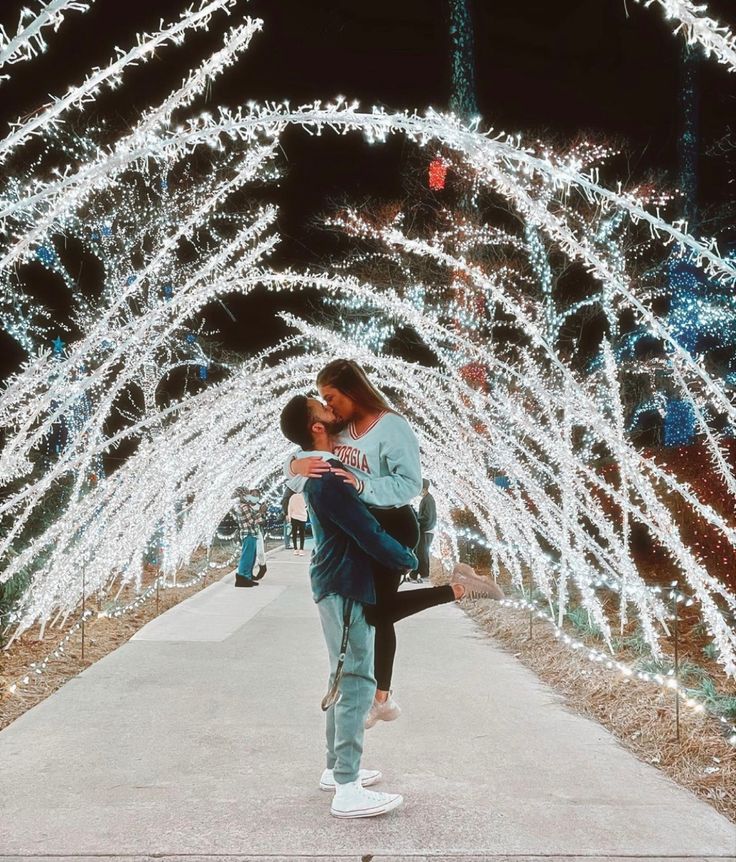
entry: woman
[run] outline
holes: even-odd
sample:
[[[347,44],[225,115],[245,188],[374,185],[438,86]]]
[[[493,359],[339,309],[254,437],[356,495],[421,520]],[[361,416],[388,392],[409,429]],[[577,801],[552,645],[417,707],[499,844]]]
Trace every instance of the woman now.
[[[305,530],[307,518],[308,517],[305,499],[302,493],[295,493],[289,498],[288,505],[288,515],[290,520],[294,555],[303,556],[304,552]],[[297,549],[297,539],[299,539],[299,549]]]
[[[405,546],[414,549],[419,541],[418,522],[409,501],[421,493],[422,483],[418,441],[408,422],[390,407],[383,396],[372,384],[359,364],[351,360],[339,359],[328,364],[317,376],[317,388],[322,398],[343,427],[337,436],[334,453],[349,470],[339,470],[317,457],[288,459],[287,470],[291,478],[290,487],[300,491],[306,478],[317,478],[331,469],[353,484],[383,528]],[[428,589],[399,592],[400,575],[375,566],[374,571],[376,605],[366,608],[366,618],[375,628],[375,673],[377,688],[374,702],[366,721],[366,727],[371,727],[379,720],[389,721],[398,717],[401,710],[392,697],[390,688],[396,647],[395,622],[420,611],[471,594],[494,598],[504,596],[494,583],[476,576],[467,568],[454,572],[450,585]]]

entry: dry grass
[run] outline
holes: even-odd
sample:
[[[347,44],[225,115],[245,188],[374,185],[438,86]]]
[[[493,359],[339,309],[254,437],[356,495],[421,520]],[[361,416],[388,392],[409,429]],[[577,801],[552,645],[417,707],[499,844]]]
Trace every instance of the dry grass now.
[[[163,589],[159,591],[158,609],[155,593],[140,607],[118,618],[92,616],[85,625],[84,660],[81,655],[81,631],[77,632],[65,646],[65,655],[50,661],[44,673],[35,676],[31,663],[39,663],[52,652],[78,618],[80,613],[71,615],[66,626],[47,630],[43,640],[38,639],[39,630],[35,628],[25,633],[6,650],[0,653],[0,731],[25,712],[51,695],[69,680],[128,641],[145,624],[220,578],[225,570],[215,569],[211,574],[189,587]],[[189,566],[178,571],[178,579],[185,583],[195,577],[203,565],[203,554],[195,555]],[[147,566],[144,574],[142,592],[155,582],[159,570],[152,566]],[[115,604],[122,605],[134,601],[136,594],[132,586],[128,586],[121,593]],[[19,685],[14,694],[9,693],[9,687],[26,675],[30,676],[29,685]],[[99,609],[93,597],[86,606],[94,611]]]
[[[534,618],[531,639],[529,613],[488,602],[465,601],[462,606],[484,631],[564,697],[569,708],[599,722],[638,758],[659,768],[675,781],[709,803],[731,820],[736,822],[736,749],[725,739],[720,721],[709,715],[695,712],[681,704],[680,711],[680,742],[676,738],[674,692],[604,669],[563,644],[554,636],[552,625]],[[707,668],[722,693],[736,695],[736,686],[719,673],[716,664]],[[640,656],[625,649],[616,651],[616,659],[634,665]],[[570,629],[570,634],[598,649],[605,649],[599,641],[582,636],[579,631]],[[441,582],[442,576],[435,572],[432,579]],[[510,592],[509,584],[503,584],[505,591]]]

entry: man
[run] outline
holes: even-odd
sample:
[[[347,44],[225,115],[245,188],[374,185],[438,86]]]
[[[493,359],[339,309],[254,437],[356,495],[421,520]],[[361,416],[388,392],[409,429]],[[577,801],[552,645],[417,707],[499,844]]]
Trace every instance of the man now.
[[[429,491],[430,483],[429,479],[423,479],[423,484],[418,516],[420,532],[420,537],[417,549],[417,556],[419,561],[418,578],[422,581],[429,578],[430,556],[430,550],[433,539],[437,520],[435,499]]]
[[[321,456],[331,464],[331,471],[319,479],[307,481],[303,492],[309,507],[315,543],[310,569],[313,596],[317,605],[330,660],[330,691],[323,704],[326,714],[327,764],[319,786],[324,790],[336,790],[330,811],[335,817],[354,818],[381,815],[397,807],[404,801],[399,794],[376,793],[365,788],[381,779],[380,772],[360,769],[365,719],[373,701],[376,685],[374,674],[374,631],[365,620],[364,607],[376,603],[372,571],[374,559],[383,567],[397,571],[411,570],[417,565],[416,556],[384,531],[359,497],[353,485],[345,482],[342,465],[332,454],[332,436],[340,429],[333,412],[316,399],[296,395],[281,412],[281,429],[286,437],[305,451],[305,455]],[[339,684],[339,699],[331,704]]]
[[[235,579],[235,586],[241,588],[258,586],[258,582],[266,572],[265,552],[262,537],[262,525],[266,512],[266,503],[258,507],[259,497],[259,491],[240,488],[235,491],[239,502],[239,519],[244,533],[240,559]],[[259,565],[258,573],[254,576],[253,570],[257,561]]]

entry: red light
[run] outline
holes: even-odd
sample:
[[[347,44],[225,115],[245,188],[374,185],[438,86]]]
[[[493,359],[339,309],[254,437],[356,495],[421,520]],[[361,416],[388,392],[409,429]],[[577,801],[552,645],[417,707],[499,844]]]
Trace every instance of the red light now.
[[[429,166],[429,174],[428,183],[430,189],[436,191],[444,189],[448,167],[448,164],[442,159],[438,157],[432,160]]]

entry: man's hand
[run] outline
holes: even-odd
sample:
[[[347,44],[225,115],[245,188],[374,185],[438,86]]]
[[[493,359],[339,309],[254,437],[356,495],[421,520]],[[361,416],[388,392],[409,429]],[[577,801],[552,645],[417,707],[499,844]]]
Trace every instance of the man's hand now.
[[[343,478],[343,481],[348,484],[350,484],[357,489],[358,487],[358,480],[356,476],[349,471],[341,468],[330,467],[330,472]]]
[[[320,456],[310,456],[298,459],[293,459],[290,463],[290,470],[295,475],[300,475],[306,478],[320,478],[331,469],[330,464]]]

